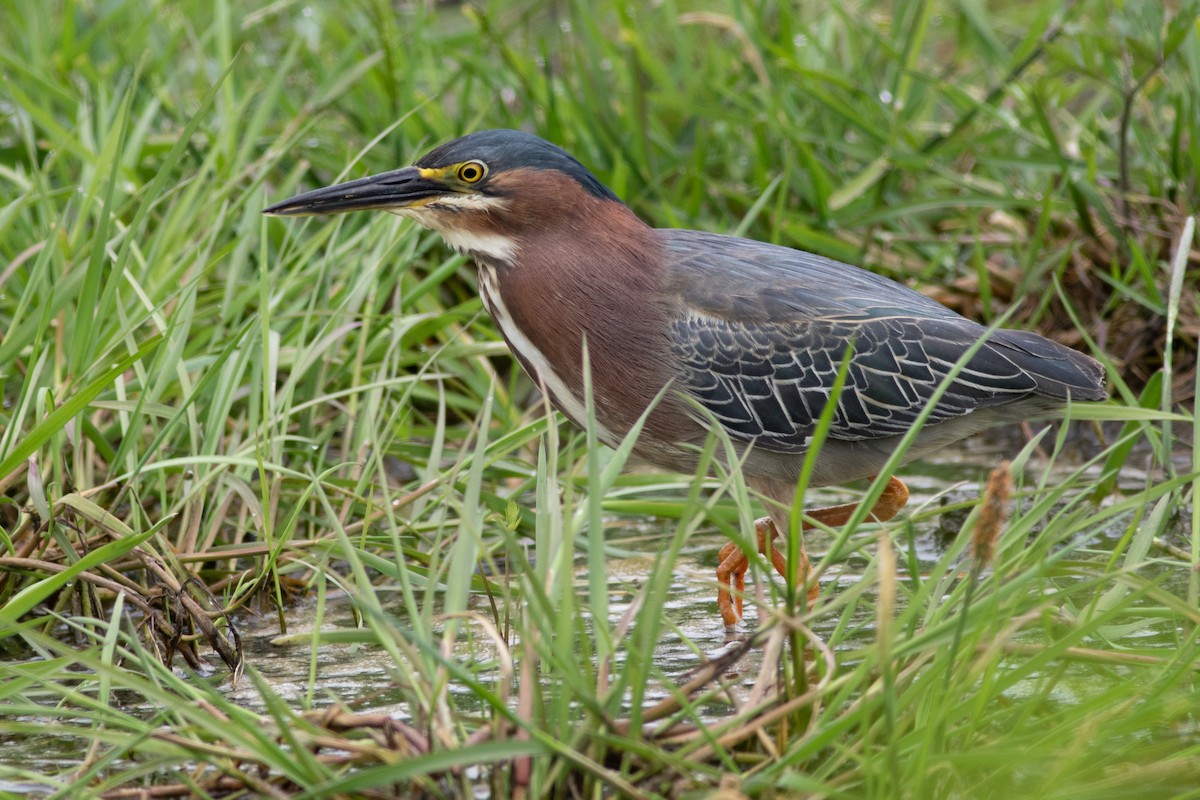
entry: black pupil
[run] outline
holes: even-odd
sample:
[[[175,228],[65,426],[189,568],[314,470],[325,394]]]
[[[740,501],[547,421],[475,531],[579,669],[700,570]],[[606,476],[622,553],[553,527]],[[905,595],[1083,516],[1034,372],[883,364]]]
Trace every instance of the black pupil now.
[[[463,179],[469,181],[475,181],[478,177],[478,168],[472,166],[463,167],[462,174]]]

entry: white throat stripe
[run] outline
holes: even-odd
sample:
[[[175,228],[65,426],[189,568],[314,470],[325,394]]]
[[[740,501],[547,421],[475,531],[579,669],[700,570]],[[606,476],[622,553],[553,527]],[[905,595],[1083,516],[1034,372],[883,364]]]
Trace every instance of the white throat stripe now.
[[[510,264],[514,262],[517,248],[514,241],[507,237],[495,234],[480,234],[459,230],[440,230],[439,232],[448,245],[457,252],[468,255],[478,254],[502,263]]]
[[[422,226],[433,230],[440,234],[450,248],[461,254],[484,257],[501,263],[511,264],[515,261],[517,247],[514,240],[501,234],[466,231],[461,223],[473,214],[486,213],[506,207],[507,203],[505,199],[477,194],[448,194],[434,198],[423,204],[401,208],[385,209],[396,215],[412,219]]]

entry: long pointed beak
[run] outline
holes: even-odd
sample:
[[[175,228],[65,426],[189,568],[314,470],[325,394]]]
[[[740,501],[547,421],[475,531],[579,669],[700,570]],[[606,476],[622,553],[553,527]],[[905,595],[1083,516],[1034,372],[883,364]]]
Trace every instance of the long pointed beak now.
[[[262,213],[272,216],[304,216],[339,213],[370,209],[395,209],[415,206],[432,197],[446,193],[446,188],[437,182],[423,176],[417,167],[408,167],[303,193],[264,209]]]

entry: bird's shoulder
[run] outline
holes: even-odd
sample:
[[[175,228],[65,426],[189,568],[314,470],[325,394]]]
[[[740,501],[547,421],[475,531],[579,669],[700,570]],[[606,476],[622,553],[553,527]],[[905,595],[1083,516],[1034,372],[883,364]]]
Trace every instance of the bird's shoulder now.
[[[960,316],[935,301],[892,280],[861,268],[808,252],[739,237],[688,230],[663,229],[656,232],[664,252],[663,287],[681,314],[692,311],[734,322],[753,321],[759,324],[781,324],[823,316],[882,317],[903,316],[961,320]]]

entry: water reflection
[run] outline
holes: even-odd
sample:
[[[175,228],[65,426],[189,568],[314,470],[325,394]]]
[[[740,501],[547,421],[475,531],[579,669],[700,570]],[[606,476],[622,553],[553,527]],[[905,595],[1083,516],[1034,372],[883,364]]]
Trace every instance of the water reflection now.
[[[898,579],[905,582],[911,568],[923,572],[941,559],[961,528],[970,509],[940,511],[946,507],[975,500],[990,468],[1020,448],[1020,442],[998,439],[975,439],[948,456],[906,467],[903,476],[912,494],[903,519],[923,518],[919,525],[898,520],[892,527],[898,554]],[[655,652],[655,664],[666,680],[681,679],[707,657],[722,653],[730,643],[715,607],[716,553],[726,540],[716,531],[694,534],[675,564],[664,610],[666,621]],[[320,695],[313,698],[315,703],[341,701],[361,710],[404,711],[389,688],[394,673],[390,657],[377,649],[322,644],[320,651]],[[614,629],[649,576],[662,543],[670,537],[674,521],[614,520],[605,538],[628,556],[607,560],[610,624]],[[299,699],[306,691],[310,657],[306,648],[270,646],[274,628],[250,635],[247,650],[252,661],[282,695]],[[840,624],[846,626],[837,639],[839,649],[853,651],[869,645],[875,636],[874,586],[857,586],[864,594],[848,624],[835,613],[820,615],[813,624],[816,635],[828,638]],[[829,598],[858,585],[874,553],[875,534],[868,530],[851,541],[851,550],[821,578],[821,597]],[[1091,547],[1110,549],[1125,530],[1120,523],[1107,532],[1099,532]],[[347,603],[333,603],[329,627],[352,624]],[[739,676],[747,682],[758,675],[758,654],[752,654],[740,663]],[[1132,492],[1145,487],[1146,479],[1134,465],[1121,478]],[[812,503],[844,502],[848,496],[834,489],[813,492]],[[829,544],[826,537],[810,534],[807,540],[815,564]],[[476,662],[493,656],[477,652],[483,637],[472,637],[473,651],[460,654]],[[290,612],[291,625],[301,627],[310,611],[300,607]],[[586,592],[587,575],[576,575],[580,593]],[[255,698],[244,691],[234,696],[241,702],[253,703]],[[1141,629],[1137,635],[1153,637],[1169,632]],[[659,687],[646,697],[652,701],[667,694]],[[747,611],[753,621],[752,604],[747,600]],[[1032,463],[1031,475],[1042,468]]]
[[[383,713],[406,720],[410,713],[392,655],[383,647],[320,641],[319,647],[277,644],[278,628],[271,618],[258,625],[242,620],[246,658],[275,694],[296,708],[340,704],[361,713]],[[910,577],[907,570],[925,571],[943,557],[969,512],[927,513],[976,499],[988,470],[1014,449],[1011,443],[974,442],[950,460],[931,461],[907,467],[902,474],[912,493],[908,509],[891,528],[897,549],[900,582]],[[653,658],[664,681],[679,682],[705,659],[723,653],[730,645],[716,609],[715,575],[716,553],[726,540],[714,530],[692,536],[673,569],[664,610],[665,622]],[[821,578],[823,599],[856,588],[864,593],[850,620],[842,620],[838,613],[821,614],[814,622],[814,633],[826,640],[836,633],[840,659],[870,645],[875,637],[874,585],[860,586],[874,552],[875,536],[868,529],[851,541],[851,550]],[[670,537],[675,522],[621,519],[613,523],[607,539],[628,555],[606,562],[611,628],[626,614],[652,570],[661,545]],[[57,753],[30,737],[4,744],[5,760],[34,758],[49,769],[78,762],[75,746]],[[332,595],[326,604],[323,629],[329,631],[353,629],[357,624],[349,598]],[[1122,635],[1122,642],[1137,640],[1137,646],[1160,646],[1175,636],[1171,617]],[[727,678],[747,691],[758,676],[762,653],[753,650]],[[222,688],[230,700],[259,711],[265,707],[251,680]],[[458,656],[474,664],[494,662],[496,655],[485,637],[472,636]],[[288,631],[293,634],[311,631],[316,606],[311,601],[287,610]],[[468,687],[453,681],[449,687],[461,711],[481,710]],[[1146,477],[1132,462],[1121,478],[1131,491],[1145,488]],[[1109,550],[1125,528],[1117,524],[1110,532],[1099,532],[1090,547]],[[808,546],[815,563],[830,544],[822,535],[809,535]],[[1058,680],[1052,700],[1070,703],[1073,695],[1071,680]],[[650,704],[668,696],[665,683],[648,687],[643,702]],[[844,502],[847,494],[821,490],[812,502]],[[1014,696],[1034,690],[1037,674],[1012,689]],[[711,703],[702,708],[705,715],[720,716],[729,708]],[[402,616],[399,596],[385,597],[385,606]],[[587,575],[576,575],[580,592],[586,592]],[[483,672],[482,680],[496,680],[495,670]],[[618,669],[625,652],[616,655]],[[904,522],[919,517],[920,525]]]

